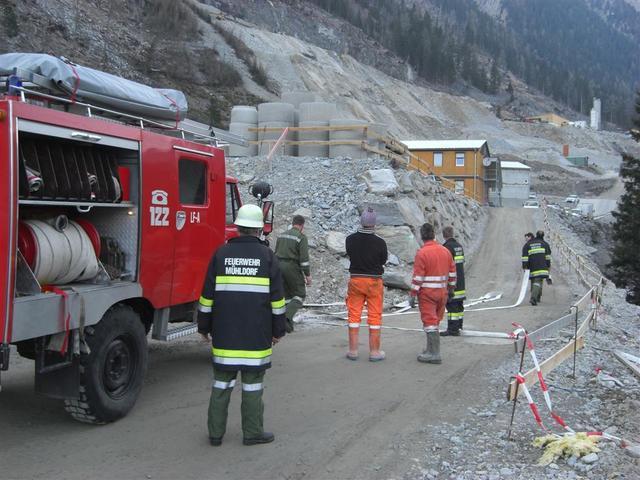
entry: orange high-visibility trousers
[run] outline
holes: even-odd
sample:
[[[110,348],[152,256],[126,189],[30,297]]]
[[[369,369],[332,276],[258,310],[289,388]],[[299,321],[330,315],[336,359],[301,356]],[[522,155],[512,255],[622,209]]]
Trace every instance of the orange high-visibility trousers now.
[[[434,331],[438,330],[440,322],[444,316],[445,308],[448,298],[448,292],[446,288],[441,288],[435,289],[425,288],[420,290],[418,297],[418,301],[421,318],[425,331]]]
[[[348,311],[348,320],[350,328],[359,328],[363,307],[366,303],[368,312],[367,321],[368,325],[379,328],[382,323],[383,298],[384,292],[383,282],[381,278],[367,277],[351,277],[349,281],[347,293],[346,303]]]

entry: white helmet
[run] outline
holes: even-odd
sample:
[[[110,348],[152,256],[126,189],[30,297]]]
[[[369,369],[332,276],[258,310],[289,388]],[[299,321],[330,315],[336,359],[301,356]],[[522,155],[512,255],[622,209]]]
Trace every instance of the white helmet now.
[[[256,205],[251,204],[247,204],[242,206],[238,211],[237,217],[234,222],[235,225],[250,228],[263,228],[264,224],[263,215],[262,209]]]

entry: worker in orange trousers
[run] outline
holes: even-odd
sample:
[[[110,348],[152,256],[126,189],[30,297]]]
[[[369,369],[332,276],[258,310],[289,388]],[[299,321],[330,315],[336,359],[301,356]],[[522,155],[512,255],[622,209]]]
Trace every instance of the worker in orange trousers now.
[[[420,229],[421,237],[424,243],[415,256],[410,301],[412,308],[415,304],[417,299],[424,330],[426,334],[426,348],[417,358],[419,362],[437,364],[441,364],[439,326],[444,314],[449,292],[455,289],[457,276],[455,262],[449,250],[435,241],[434,227],[428,223],[424,223]]]
[[[346,302],[348,313],[349,349],[346,357],[351,360],[358,360],[358,341],[360,324],[363,307],[367,305],[367,321],[369,329],[369,360],[373,362],[384,360],[385,352],[380,349],[384,289],[382,277],[388,253],[386,242],[380,237],[375,234],[376,212],[370,207],[366,207],[361,216],[361,228],[355,233],[348,236],[346,240],[346,252],[350,259],[350,278],[348,286]]]

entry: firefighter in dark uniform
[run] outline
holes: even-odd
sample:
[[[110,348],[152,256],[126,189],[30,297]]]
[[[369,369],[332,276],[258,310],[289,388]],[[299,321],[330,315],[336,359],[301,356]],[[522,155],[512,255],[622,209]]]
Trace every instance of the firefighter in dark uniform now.
[[[446,241],[442,244],[451,254],[454,260],[456,267],[456,285],[453,291],[450,291],[446,306],[447,314],[447,330],[441,333],[441,336],[460,336],[460,331],[463,327],[464,311],[463,301],[466,299],[464,268],[464,251],[462,247],[454,237],[454,230],[452,226],[448,226],[443,229],[443,236]]]
[[[286,308],[287,333],[293,332],[294,328],[293,319],[298,310],[302,307],[306,293],[306,286],[311,284],[309,254],[307,237],[303,233],[305,221],[304,217],[300,215],[295,215],[292,220],[292,227],[277,238],[275,253],[279,260],[283,279]]]
[[[240,236],[232,239],[216,251],[209,265],[198,307],[198,330],[206,340],[211,335],[214,379],[208,412],[208,428],[210,443],[215,446],[221,445],[226,429],[228,406],[232,390],[236,382],[237,372],[241,371],[242,393],[241,413],[242,417],[243,443],[249,445],[273,442],[274,434],[263,431],[263,380],[265,372],[271,365],[272,345],[285,335],[285,306],[279,262],[271,250],[260,242],[259,237],[263,224],[263,212],[257,205],[244,205],[239,210],[235,222]]]
[[[535,306],[540,302],[542,293],[544,279],[550,279],[551,251],[549,244],[544,239],[544,232],[540,230],[536,232],[535,237],[526,242],[522,250],[522,268],[529,271],[529,276],[531,283],[531,292],[530,303]]]

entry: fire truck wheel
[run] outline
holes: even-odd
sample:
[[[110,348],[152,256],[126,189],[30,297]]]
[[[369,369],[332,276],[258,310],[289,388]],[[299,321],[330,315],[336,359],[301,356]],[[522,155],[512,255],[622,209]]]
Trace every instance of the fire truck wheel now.
[[[79,399],[65,400],[65,409],[77,420],[87,423],[101,424],[114,421],[126,415],[134,405],[141,390],[148,360],[147,344],[144,326],[138,314],[129,306],[118,304],[107,311],[100,322],[92,327],[85,329],[85,337],[91,353],[81,356]]]

